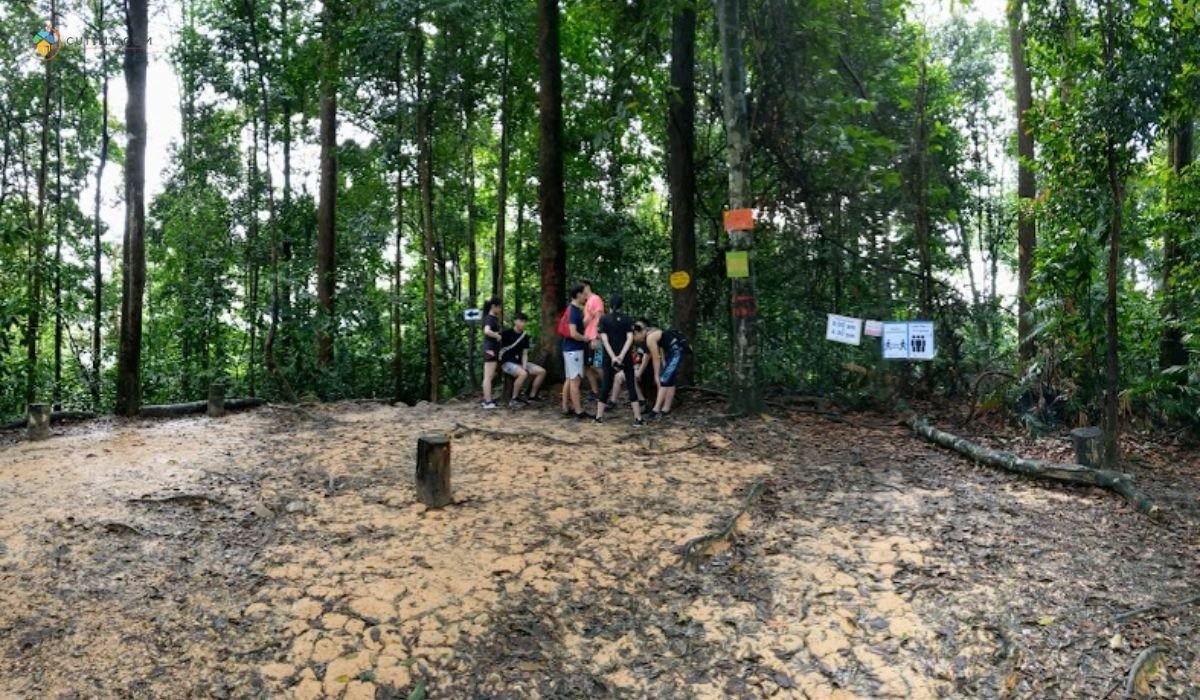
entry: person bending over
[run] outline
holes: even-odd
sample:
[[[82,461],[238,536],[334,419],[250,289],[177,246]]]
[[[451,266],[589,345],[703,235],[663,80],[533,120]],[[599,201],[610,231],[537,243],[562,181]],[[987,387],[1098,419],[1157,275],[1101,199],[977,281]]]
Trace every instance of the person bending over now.
[[[523,386],[528,377],[533,376],[533,384],[529,392],[529,401],[540,401],[539,391],[546,375],[544,368],[534,363],[528,361],[528,353],[531,343],[529,336],[524,332],[528,317],[523,313],[517,313],[514,317],[512,328],[502,333],[502,346],[500,350],[500,367],[508,375],[514,377],[513,391],[509,405],[511,409],[520,407],[519,399]]]
[[[494,297],[485,302],[484,308],[483,336],[483,360],[484,364],[483,379],[483,400],[482,407],[486,409],[493,409],[498,408],[492,396],[492,388],[496,373],[502,339],[499,315],[501,308],[500,300]]]
[[[663,330],[656,327],[647,320],[641,319],[635,324],[634,341],[645,345],[649,352],[658,389],[655,405],[648,415],[651,419],[669,416],[672,407],[678,370],[684,354],[689,350],[686,336],[681,332],[674,329]]]
[[[595,422],[599,423],[603,422],[603,416],[614,381],[615,373],[622,372],[629,389],[629,396],[633,411],[635,427],[644,425],[637,399],[634,364],[630,355],[633,344],[633,320],[621,311],[623,300],[620,295],[614,295],[611,300],[610,313],[602,317],[598,325],[598,333],[604,354],[603,363],[603,388],[600,396],[605,397],[597,402]]]

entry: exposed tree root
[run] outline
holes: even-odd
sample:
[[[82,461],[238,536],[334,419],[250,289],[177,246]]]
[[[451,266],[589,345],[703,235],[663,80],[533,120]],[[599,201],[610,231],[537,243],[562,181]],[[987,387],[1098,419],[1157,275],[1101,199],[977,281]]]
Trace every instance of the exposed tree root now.
[[[721,544],[727,542],[733,534],[739,519],[749,511],[765,489],[766,483],[761,479],[754,482],[737,512],[728,518],[723,526],[716,531],[691,539],[682,546],[682,561],[686,567],[695,568],[706,559],[714,554]]]
[[[1135,660],[1128,673],[1122,700],[1127,700],[1138,694],[1139,678],[1142,671],[1147,665],[1152,665],[1149,673],[1153,674],[1155,670],[1154,666],[1165,655],[1165,650],[1158,646],[1151,646],[1141,652]],[[1141,684],[1147,684],[1147,680],[1143,678]]]
[[[469,426],[457,422],[454,429],[451,433],[451,437],[460,437],[472,433],[499,439],[505,439],[526,440],[533,439],[557,445],[576,446],[598,445],[599,443],[588,440],[564,440],[541,432],[519,432],[499,431]]]
[[[129,503],[153,504],[176,503],[180,503],[191,506],[195,506],[203,504],[210,504],[226,508],[229,506],[221,501],[203,494],[173,494],[171,495],[157,497],[147,496],[131,499],[129,499]]]
[[[920,436],[939,445],[956,451],[986,465],[1038,479],[1085,486],[1098,486],[1112,491],[1122,496],[1139,511],[1157,520],[1162,518],[1164,513],[1149,497],[1135,486],[1132,476],[1124,473],[1094,468],[1076,464],[1056,463],[1021,458],[1011,453],[990,449],[965,439],[932,427],[924,419],[914,416],[908,419],[907,424]]]
[[[1114,619],[1115,622],[1125,622],[1129,620],[1151,612],[1162,610],[1176,610],[1200,602],[1200,594],[1174,603],[1166,602],[1157,603],[1138,609],[1117,615]]]

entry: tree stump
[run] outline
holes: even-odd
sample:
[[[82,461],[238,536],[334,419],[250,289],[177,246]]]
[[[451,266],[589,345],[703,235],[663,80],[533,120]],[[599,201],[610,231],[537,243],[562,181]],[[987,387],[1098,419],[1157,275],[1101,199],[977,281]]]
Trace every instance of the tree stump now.
[[[51,412],[49,404],[39,403],[28,405],[28,413],[27,436],[30,440],[43,440],[49,438],[49,432]]]
[[[207,410],[208,417],[213,418],[219,418],[225,416],[225,388],[223,384],[217,383],[210,384],[208,399]]]
[[[416,489],[418,501],[431,508],[440,508],[452,502],[450,480],[450,438],[436,434],[435,436],[423,436],[418,439],[416,475]]]
[[[1070,434],[1074,444],[1076,457],[1076,463],[1098,469],[1108,468],[1104,458],[1104,437],[1103,430],[1098,427],[1084,427],[1071,430]]]

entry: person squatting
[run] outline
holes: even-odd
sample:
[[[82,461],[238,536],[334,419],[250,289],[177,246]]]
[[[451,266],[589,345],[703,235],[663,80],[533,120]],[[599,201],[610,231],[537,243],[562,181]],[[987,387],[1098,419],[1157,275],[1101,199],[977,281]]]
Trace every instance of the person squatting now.
[[[604,423],[606,410],[616,408],[622,389],[626,391],[635,426],[644,426],[646,421],[669,417],[672,409],[678,373],[684,356],[690,349],[686,336],[678,330],[660,328],[645,318],[635,320],[624,311],[622,297],[616,293],[607,302],[592,289],[591,281],[584,280],[569,289],[570,303],[560,317],[556,328],[565,376],[561,394],[562,413],[565,418],[590,419],[597,423]],[[544,399],[539,392],[546,377],[545,369],[527,359],[532,340],[525,330],[527,316],[521,312],[514,316],[512,328],[502,331],[500,319],[501,303],[493,297],[484,306],[483,376],[483,409],[498,408],[491,387],[499,369],[515,379],[508,406],[513,409]],[[640,383],[647,368],[651,369],[657,390],[654,406],[644,413],[645,398]],[[590,390],[587,400],[596,402],[595,414],[588,414],[583,407],[582,385],[586,376]]]

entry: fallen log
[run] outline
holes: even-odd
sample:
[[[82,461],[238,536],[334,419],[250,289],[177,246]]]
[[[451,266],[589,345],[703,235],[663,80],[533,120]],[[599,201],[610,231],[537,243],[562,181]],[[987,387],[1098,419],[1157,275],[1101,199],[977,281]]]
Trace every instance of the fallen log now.
[[[140,416],[146,418],[159,418],[174,417],[193,414],[205,413],[209,405],[208,400],[175,404],[145,406],[141,408]],[[247,398],[245,399],[225,399],[224,406],[226,410],[241,410],[263,406],[267,403],[265,399],[255,398]]]
[[[1056,463],[1033,459],[1025,459],[1011,453],[990,449],[965,439],[932,427],[925,420],[914,416],[906,421],[907,425],[922,437],[943,447],[954,450],[983,464],[1038,479],[1070,484],[1101,487],[1119,494],[1138,510],[1156,520],[1163,518],[1163,512],[1149,497],[1137,488],[1131,475],[1104,469],[1097,469],[1078,464]]]
[[[78,411],[60,411],[51,413],[50,420],[51,424],[79,420],[87,420],[96,418],[98,415],[92,412]],[[0,425],[0,431],[5,431],[18,430],[26,428],[29,420],[27,418]]]

